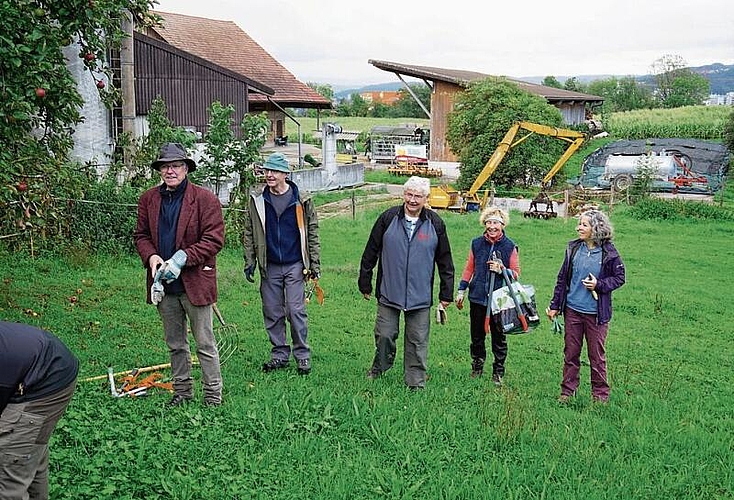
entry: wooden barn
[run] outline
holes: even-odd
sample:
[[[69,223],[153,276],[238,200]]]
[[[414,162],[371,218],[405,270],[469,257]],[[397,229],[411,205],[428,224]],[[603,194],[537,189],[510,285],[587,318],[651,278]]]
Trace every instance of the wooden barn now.
[[[208,130],[208,110],[212,102],[218,101],[223,105],[233,105],[234,109],[233,122],[239,124],[250,109],[251,90],[271,97],[274,93],[273,89],[243,75],[181,50],[169,44],[136,32],[134,36],[134,66],[135,78],[134,82],[135,98],[136,136],[147,134],[145,119],[155,98],[159,95],[166,104],[169,118],[174,124],[193,130],[204,135]]]
[[[324,110],[333,108],[331,101],[300,81],[257,43],[244,31],[232,21],[218,20],[165,12],[155,12],[162,18],[162,26],[148,28],[146,34],[179,49],[253,80],[273,90],[272,94],[252,88],[249,94],[249,112],[253,113],[266,111],[271,121],[270,140],[285,136],[285,120],[293,118],[288,115],[286,108],[294,108]]]
[[[403,76],[421,79],[431,88],[431,111],[427,114],[430,119],[430,161],[435,162],[457,162],[459,158],[451,151],[446,139],[447,115],[453,110],[456,94],[467,88],[471,82],[487,78],[491,75],[470,71],[411,65],[387,61],[370,59],[368,62],[379,69],[393,73],[404,83]],[[529,83],[507,78],[526,91],[540,96],[559,109],[566,124],[573,125],[584,123],[587,109],[599,106],[604,102],[602,97]]]

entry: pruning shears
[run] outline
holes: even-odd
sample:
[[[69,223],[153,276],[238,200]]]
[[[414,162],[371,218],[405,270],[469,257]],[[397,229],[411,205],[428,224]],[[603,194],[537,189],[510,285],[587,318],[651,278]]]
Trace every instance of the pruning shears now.
[[[309,279],[306,286],[305,291],[305,302],[309,303],[312,297],[315,293],[317,301],[319,305],[323,305],[324,301],[324,291],[320,286],[317,279]]]

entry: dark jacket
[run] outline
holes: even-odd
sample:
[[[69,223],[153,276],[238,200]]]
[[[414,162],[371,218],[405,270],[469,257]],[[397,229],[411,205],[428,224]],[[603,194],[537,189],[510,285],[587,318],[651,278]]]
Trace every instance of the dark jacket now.
[[[454,277],[454,268],[449,241],[444,223],[437,213],[425,208],[421,211],[412,237],[409,241],[404,225],[405,221],[404,206],[400,205],[387,210],[379,216],[372,229],[361,259],[358,286],[361,293],[366,294],[372,293],[372,278],[374,266],[378,266],[375,288],[375,295],[381,304],[403,310],[412,310],[430,307],[433,302],[434,269],[438,266],[439,278],[439,301],[449,302],[453,301]]]
[[[224,226],[221,205],[217,197],[210,191],[189,182],[184,194],[177,225],[175,247],[187,253],[187,260],[180,276],[188,298],[193,305],[202,306],[214,303],[217,299],[217,282],[216,255],[224,245]],[[146,191],[141,197],[138,204],[138,217],[134,237],[135,244],[143,265],[147,270],[150,257],[155,254],[159,254],[158,227],[161,203],[161,196],[158,186]],[[150,302],[150,289],[153,279],[148,269],[147,276],[147,301]]]
[[[19,403],[36,400],[50,395],[68,386],[76,379],[79,363],[77,359],[65,345],[55,336],[41,329],[23,324],[7,322],[0,322],[0,415],[8,403]]]
[[[610,322],[612,315],[612,291],[622,286],[625,282],[625,268],[620,256],[614,245],[609,240],[602,245],[602,263],[595,290],[598,296],[597,305],[597,324],[604,324]],[[569,290],[573,271],[572,267],[573,257],[583,243],[579,238],[569,242],[565,254],[564,261],[558,274],[552,300],[549,308],[555,310],[562,314],[565,307],[566,297]]]

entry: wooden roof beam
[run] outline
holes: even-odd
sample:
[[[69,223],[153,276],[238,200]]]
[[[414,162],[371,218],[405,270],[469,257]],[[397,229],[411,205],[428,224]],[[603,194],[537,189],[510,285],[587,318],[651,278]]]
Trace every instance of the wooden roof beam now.
[[[429,119],[431,119],[431,114],[410,87],[399,72],[393,72],[401,81],[407,90],[414,100],[420,107]],[[431,86],[426,83],[432,91],[433,90]]]

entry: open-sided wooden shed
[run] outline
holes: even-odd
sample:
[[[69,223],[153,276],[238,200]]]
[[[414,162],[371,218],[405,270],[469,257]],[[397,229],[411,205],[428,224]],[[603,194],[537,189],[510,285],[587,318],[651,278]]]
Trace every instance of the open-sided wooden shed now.
[[[453,110],[456,94],[467,88],[471,82],[487,78],[493,75],[471,71],[412,65],[387,61],[370,59],[368,62],[379,69],[393,73],[405,83],[403,76],[421,79],[431,88],[431,110],[427,115],[430,119],[430,160],[438,162],[455,162],[459,159],[451,150],[446,140],[447,116]],[[586,109],[599,106],[604,102],[602,97],[539,85],[508,78],[524,90],[542,97],[559,109],[565,122],[570,125],[582,124],[586,118]]]

